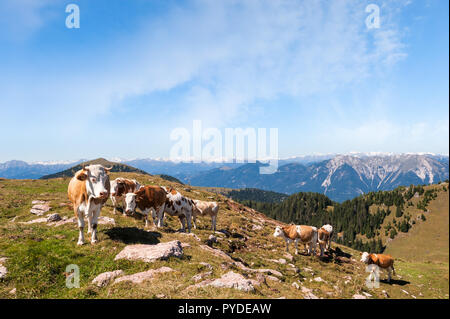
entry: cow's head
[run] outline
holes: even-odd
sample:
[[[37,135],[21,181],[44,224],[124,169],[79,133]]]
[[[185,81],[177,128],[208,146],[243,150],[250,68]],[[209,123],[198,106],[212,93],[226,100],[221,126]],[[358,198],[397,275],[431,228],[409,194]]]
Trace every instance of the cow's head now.
[[[360,261],[367,264],[369,261],[369,253],[365,252],[364,251],[361,255],[361,259]]]
[[[278,225],[275,229],[275,231],[273,235],[275,237],[283,237],[284,235],[282,228],[279,226]]]
[[[95,198],[103,199],[108,197],[110,190],[110,182],[108,174],[107,174],[111,168],[106,168],[101,165],[95,164],[97,165],[90,165],[83,168],[82,171],[77,174],[77,179],[81,180],[86,182],[86,189],[89,196],[93,196]]]
[[[124,183],[122,179],[117,179],[111,182],[111,195],[114,196],[119,195],[117,196],[122,196],[125,188],[124,185]]]
[[[191,200],[192,202],[192,213],[197,215],[200,214],[201,216],[202,212],[197,206],[198,200]]]
[[[137,194],[135,193],[127,193],[125,196],[125,211],[126,215],[130,216],[134,214],[136,207],[136,198]]]

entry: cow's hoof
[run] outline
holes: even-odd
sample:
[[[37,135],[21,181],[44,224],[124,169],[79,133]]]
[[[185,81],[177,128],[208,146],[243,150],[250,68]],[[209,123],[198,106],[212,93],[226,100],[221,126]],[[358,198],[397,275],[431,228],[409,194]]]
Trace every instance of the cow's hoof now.
[[[95,239],[96,240],[91,240],[91,244],[93,245],[97,243],[99,241]]]
[[[77,244],[79,246],[84,245],[84,241],[78,241]]]

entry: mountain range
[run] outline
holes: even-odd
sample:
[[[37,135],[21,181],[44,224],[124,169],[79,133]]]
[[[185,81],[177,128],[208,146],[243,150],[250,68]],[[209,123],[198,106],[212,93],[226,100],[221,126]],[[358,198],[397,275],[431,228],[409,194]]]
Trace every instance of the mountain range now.
[[[259,173],[259,167],[265,165],[261,163],[177,163],[165,160],[147,159],[121,160],[120,165],[127,165],[126,171],[133,168],[152,174],[163,174],[172,176],[187,184],[198,186],[236,188],[256,188],[288,194],[299,192],[316,192],[325,194],[334,201],[343,201],[371,191],[390,190],[402,185],[435,183],[449,178],[449,157],[443,155],[421,154],[356,154],[338,155],[329,154],[323,155],[302,156],[279,160],[277,173],[264,175]],[[70,175],[78,168],[83,160],[72,163],[28,163],[21,161],[11,161],[4,163],[0,163],[0,177],[14,179],[28,179],[47,178]]]

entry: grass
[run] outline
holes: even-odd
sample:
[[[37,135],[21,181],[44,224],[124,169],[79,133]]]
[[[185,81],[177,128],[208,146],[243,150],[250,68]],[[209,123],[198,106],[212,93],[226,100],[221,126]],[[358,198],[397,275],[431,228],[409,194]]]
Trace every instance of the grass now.
[[[198,217],[199,229],[193,231],[202,241],[176,231],[180,226],[178,220],[170,217],[165,220],[167,228],[143,230],[143,221],[113,214],[109,201],[100,215],[115,218],[116,225],[99,225],[99,242],[95,245],[76,246],[78,233],[76,224],[67,224],[53,228],[45,223],[20,224],[38,218],[29,212],[32,200],[49,200],[53,211],[63,216],[72,217],[73,213],[68,204],[66,192],[69,178],[61,178],[46,180],[0,180],[0,256],[9,258],[4,264],[8,269],[7,277],[0,280],[0,298],[280,298],[304,298],[303,293],[291,285],[295,282],[310,289],[316,296],[322,298],[350,298],[356,293],[367,292],[375,298],[384,298],[383,289],[393,298],[448,298],[448,249],[446,262],[440,257],[436,259],[426,257],[422,260],[413,262],[401,252],[408,248],[407,242],[392,242],[393,255],[402,256],[396,259],[396,270],[401,277],[392,285],[382,282],[379,289],[368,289],[365,285],[365,266],[357,261],[360,253],[344,246],[333,244],[354,261],[350,263],[342,263],[332,257],[328,260],[313,256],[297,255],[291,263],[301,271],[294,273],[287,264],[274,263],[271,259],[285,258],[285,242],[272,236],[274,226],[279,223],[239,204],[227,204],[225,197],[202,188],[176,184],[156,176],[150,176],[133,173],[111,173],[111,179],[121,176],[135,179],[144,184],[172,185],[186,196],[206,200],[217,200],[220,206],[217,229],[224,229],[235,235],[231,237],[216,234],[220,241],[213,246],[226,252],[236,260],[241,260],[251,269],[268,268],[281,272],[283,276],[280,281],[266,279],[266,283],[256,287],[256,291],[249,293],[236,290],[207,287],[195,289],[186,289],[195,283],[192,276],[208,271],[200,262],[208,262],[213,268],[210,278],[217,278],[231,270],[253,279],[257,278],[254,273],[241,270],[227,261],[200,248],[211,234],[209,217]],[[175,239],[191,246],[184,248],[184,257],[150,263],[122,260],[115,261],[114,257],[127,245],[136,243],[153,244],[170,241]],[[138,284],[124,282],[100,288],[90,283],[99,273],[121,269],[128,275],[163,266],[171,267],[175,271],[159,275],[153,280]],[[80,288],[66,289],[66,267],[71,264],[79,265],[80,272]],[[430,205],[431,213],[437,212],[442,203],[432,201]],[[428,217],[424,225],[430,221],[429,227],[434,228],[439,221]],[[323,278],[322,282],[314,281],[318,277]],[[412,231],[410,241],[415,242]],[[16,287],[15,295],[9,292]],[[295,248],[291,244],[290,253]]]

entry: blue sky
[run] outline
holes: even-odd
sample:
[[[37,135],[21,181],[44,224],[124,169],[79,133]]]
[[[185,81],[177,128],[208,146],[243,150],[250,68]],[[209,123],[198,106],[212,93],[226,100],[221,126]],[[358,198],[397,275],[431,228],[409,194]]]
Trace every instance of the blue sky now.
[[[203,127],[228,128],[279,128],[279,157],[317,153],[378,152],[427,152],[448,154],[449,134],[449,42],[448,1],[433,0],[363,1],[256,1],[212,1],[204,0],[182,1],[158,0],[102,1],[0,0],[0,161],[15,159],[31,161],[108,157],[135,158],[160,157],[167,158],[174,143],[169,137],[174,128],[183,127],[191,131],[193,120],[202,120]],[[65,25],[66,15],[65,8],[71,2],[80,7],[80,29],[68,29]],[[367,29],[365,8],[370,2],[380,6],[380,29]]]

